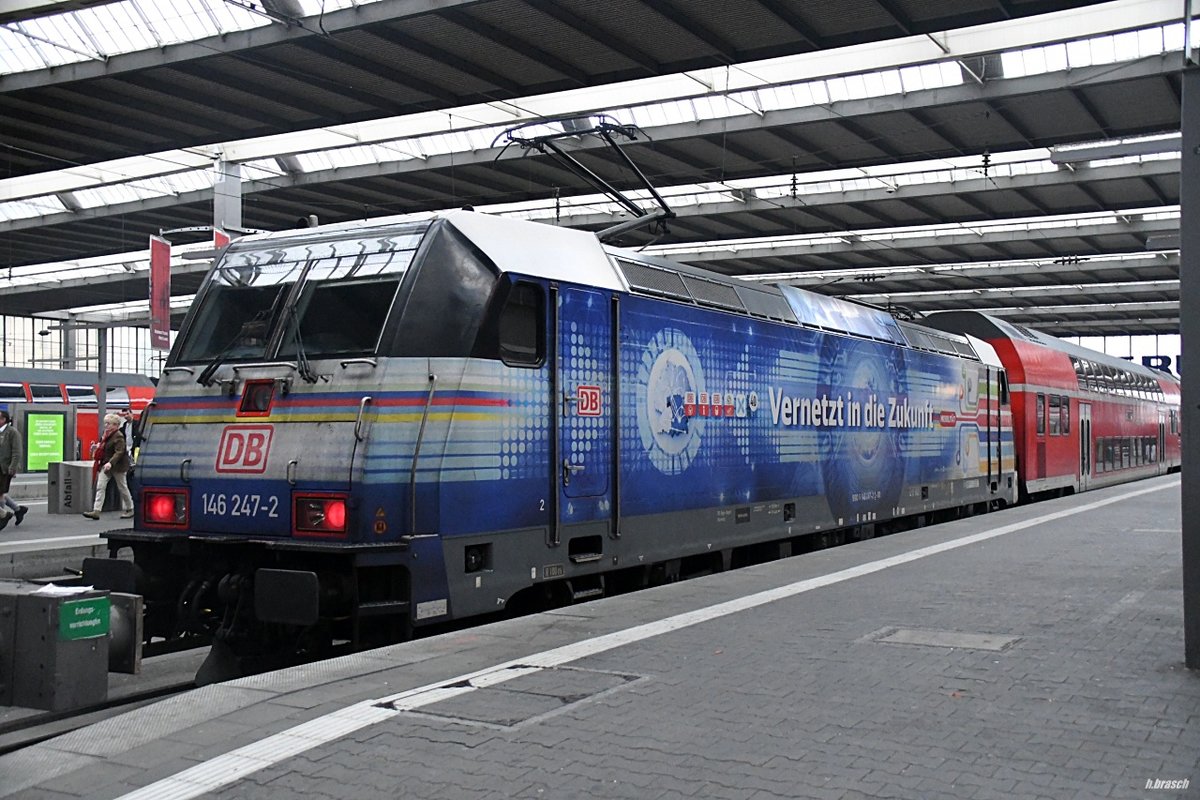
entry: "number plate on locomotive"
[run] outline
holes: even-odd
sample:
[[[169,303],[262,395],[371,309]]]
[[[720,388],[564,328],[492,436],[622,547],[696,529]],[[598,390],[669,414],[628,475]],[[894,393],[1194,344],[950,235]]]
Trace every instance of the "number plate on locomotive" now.
[[[229,517],[245,517],[267,519],[275,519],[280,517],[281,503],[279,497],[274,495],[229,493],[202,493],[201,498],[201,511],[206,516]]]

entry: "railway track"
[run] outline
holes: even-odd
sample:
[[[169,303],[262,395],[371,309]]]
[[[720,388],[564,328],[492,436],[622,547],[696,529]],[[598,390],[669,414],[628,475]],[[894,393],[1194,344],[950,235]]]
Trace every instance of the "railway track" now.
[[[195,688],[194,680],[183,681],[131,693],[99,703],[68,711],[50,711],[34,713],[5,723],[0,723],[0,755],[4,755],[39,743],[162,699]]]

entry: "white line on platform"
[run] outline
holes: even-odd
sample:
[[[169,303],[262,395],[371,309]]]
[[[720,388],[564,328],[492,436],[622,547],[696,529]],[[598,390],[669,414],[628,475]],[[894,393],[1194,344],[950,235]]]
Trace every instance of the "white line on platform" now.
[[[1179,486],[1178,480],[1168,484],[1135,490],[1101,500],[970,535],[678,615],[513,660],[484,669],[378,699],[362,701],[212,759],[124,795],[117,800],[187,800],[231,784],[248,775],[402,713],[530,673],[531,669],[551,668],[627,645],[790,597],[980,542],[1114,504],[1145,494]]]
[[[27,546],[31,545],[45,548],[69,543],[86,542],[96,542],[100,540],[100,534],[50,537],[22,540],[14,540],[0,539],[0,549],[6,549],[16,546]]]

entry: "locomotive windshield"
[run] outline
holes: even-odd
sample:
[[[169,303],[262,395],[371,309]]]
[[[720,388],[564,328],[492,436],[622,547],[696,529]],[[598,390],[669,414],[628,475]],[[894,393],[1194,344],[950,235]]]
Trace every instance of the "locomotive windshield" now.
[[[411,249],[318,260],[308,271],[296,308],[295,320],[286,326],[280,357],[292,357],[302,352],[308,356],[353,354],[374,352],[403,275],[411,262],[416,242]]]
[[[199,307],[184,336],[178,359],[183,362],[210,362],[210,366],[228,360],[334,356],[374,352],[395,295],[428,226],[422,222],[382,236],[350,238],[345,230],[317,235],[291,245],[265,241],[257,249],[231,250],[209,277],[199,301]]]
[[[303,268],[303,262],[296,260],[298,254],[275,250],[267,253],[242,253],[229,260],[215,272],[210,280],[201,306],[181,354],[182,361],[202,361],[217,357],[234,358],[264,358],[269,333],[281,311],[288,293]]]

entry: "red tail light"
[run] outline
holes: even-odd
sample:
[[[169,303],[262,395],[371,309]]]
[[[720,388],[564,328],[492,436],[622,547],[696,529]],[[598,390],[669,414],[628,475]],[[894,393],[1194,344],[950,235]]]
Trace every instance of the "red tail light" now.
[[[346,536],[348,519],[347,506],[347,499],[344,495],[321,494],[317,495],[295,495],[293,510],[293,534],[303,536],[323,536],[342,537]]]
[[[142,512],[144,524],[154,526],[187,527],[189,516],[187,491],[182,489],[144,489],[142,493]]]

